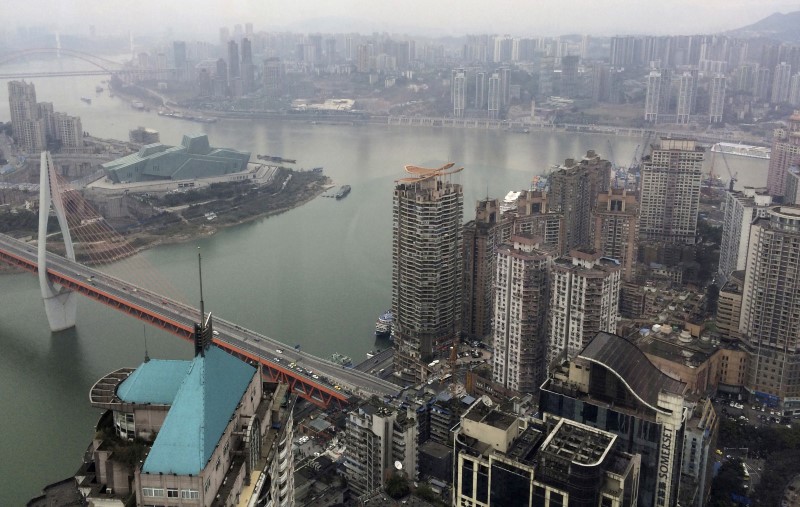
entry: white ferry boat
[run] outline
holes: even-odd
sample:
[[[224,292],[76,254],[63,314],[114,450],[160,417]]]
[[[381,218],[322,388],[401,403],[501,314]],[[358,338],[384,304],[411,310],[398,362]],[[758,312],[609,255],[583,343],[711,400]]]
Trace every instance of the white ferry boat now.
[[[727,155],[732,155],[763,159],[770,159],[771,148],[741,144],[720,142],[713,145],[710,151],[716,153],[723,153]]]
[[[375,333],[376,336],[391,336],[392,328],[394,318],[393,314],[389,309],[386,312],[380,315],[376,322]]]

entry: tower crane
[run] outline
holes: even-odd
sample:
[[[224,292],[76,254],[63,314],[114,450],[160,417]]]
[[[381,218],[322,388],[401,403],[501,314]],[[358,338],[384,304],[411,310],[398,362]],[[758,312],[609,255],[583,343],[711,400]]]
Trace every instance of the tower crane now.
[[[725,153],[720,146],[720,151],[725,166],[730,178],[729,185],[729,191],[733,191],[736,181],[738,181],[738,172],[734,174],[731,170],[728,163]]]
[[[613,151],[612,143],[607,139],[607,146],[609,154],[609,160],[611,164],[612,168],[612,172],[613,184],[614,188],[618,188],[619,173],[619,169],[615,161],[615,157]]]

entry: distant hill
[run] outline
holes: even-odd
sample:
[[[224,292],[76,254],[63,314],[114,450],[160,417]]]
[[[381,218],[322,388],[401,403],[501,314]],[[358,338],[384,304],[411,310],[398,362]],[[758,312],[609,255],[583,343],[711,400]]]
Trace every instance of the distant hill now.
[[[796,11],[785,14],[781,13],[775,13],[753,24],[737,29],[726,32],[726,35],[745,38],[757,38],[762,37],[785,42],[796,43],[800,43],[800,11]]]

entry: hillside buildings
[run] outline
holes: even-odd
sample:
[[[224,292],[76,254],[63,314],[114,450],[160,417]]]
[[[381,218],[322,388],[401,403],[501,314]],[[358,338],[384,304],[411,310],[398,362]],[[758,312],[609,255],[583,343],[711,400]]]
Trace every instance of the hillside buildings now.
[[[694,244],[695,240],[699,207],[702,163],[704,158],[704,151],[694,140],[662,138],[658,144],[652,146],[651,153],[644,161],[641,172],[641,208],[639,220],[639,240],[644,241],[663,243]]]
[[[452,181],[451,163],[440,169],[426,169],[406,165],[406,170],[412,176],[397,181],[393,200],[392,309],[395,316],[394,326],[395,370],[421,381],[425,375],[423,368],[436,354],[448,355],[450,346],[460,337],[462,304],[463,242],[462,224],[463,196],[461,185]]]

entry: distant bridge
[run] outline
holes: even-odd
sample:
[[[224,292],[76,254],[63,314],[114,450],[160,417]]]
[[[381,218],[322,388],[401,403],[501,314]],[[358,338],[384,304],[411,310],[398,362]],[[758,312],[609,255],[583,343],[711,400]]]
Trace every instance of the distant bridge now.
[[[122,63],[89,53],[81,51],[55,47],[47,48],[33,48],[11,52],[0,55],[0,68],[6,64],[32,56],[46,55],[59,57],[63,56],[83,61],[97,68],[93,70],[61,71],[35,71],[13,72],[0,72],[0,79],[18,79],[31,78],[106,75],[116,75],[126,81],[131,81],[149,79],[172,79],[176,77],[179,70],[174,68],[152,69],[127,68]]]

